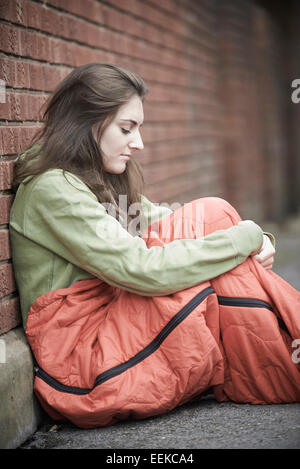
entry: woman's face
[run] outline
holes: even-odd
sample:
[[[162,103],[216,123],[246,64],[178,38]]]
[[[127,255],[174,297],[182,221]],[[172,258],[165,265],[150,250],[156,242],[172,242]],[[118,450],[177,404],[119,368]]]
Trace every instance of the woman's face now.
[[[114,118],[104,131],[100,140],[100,147],[104,169],[111,174],[120,174],[124,172],[126,168],[126,164],[129,160],[131,156],[136,150],[140,150],[144,148],[140,132],[140,128],[144,121],[143,105],[141,99],[135,94],[129,101],[120,107]]]

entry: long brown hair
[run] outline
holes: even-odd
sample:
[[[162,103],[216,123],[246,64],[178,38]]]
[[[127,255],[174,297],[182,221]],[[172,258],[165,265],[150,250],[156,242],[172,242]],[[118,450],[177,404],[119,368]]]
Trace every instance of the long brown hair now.
[[[117,175],[107,173],[103,167],[100,149],[93,136],[92,129],[94,123],[98,125],[100,136],[111,121],[121,105],[127,102],[135,93],[143,100],[148,90],[144,81],[135,73],[115,65],[98,62],[84,65],[75,69],[61,82],[48,102],[43,117],[44,125],[31,142],[30,147],[17,161],[15,168],[14,185],[15,189],[21,182],[27,183],[34,177],[50,169],[60,169],[73,173],[83,181],[97,197],[100,203],[106,203],[115,205],[116,214],[119,215],[118,199],[120,195],[127,195],[128,208],[132,203],[140,202],[140,195],[143,191],[144,181],[140,164],[132,157],[128,162],[124,173]]]

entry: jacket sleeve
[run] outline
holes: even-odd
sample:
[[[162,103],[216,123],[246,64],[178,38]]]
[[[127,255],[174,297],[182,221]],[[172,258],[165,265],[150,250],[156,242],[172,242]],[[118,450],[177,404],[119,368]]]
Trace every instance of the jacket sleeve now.
[[[93,193],[76,177],[67,172],[65,178],[60,170],[54,170],[39,176],[34,183],[25,206],[25,236],[111,285],[143,295],[159,296],[176,292],[217,276],[233,268],[244,261],[249,254],[261,246],[263,237],[262,229],[254,223],[241,224],[225,230],[221,230],[202,238],[177,240],[165,245],[148,248],[144,240],[137,236],[130,235],[115,218],[109,215]]]
[[[141,202],[143,209],[143,214],[145,226],[146,227],[155,222],[172,213],[171,209],[165,206],[151,202],[143,195],[141,195]]]

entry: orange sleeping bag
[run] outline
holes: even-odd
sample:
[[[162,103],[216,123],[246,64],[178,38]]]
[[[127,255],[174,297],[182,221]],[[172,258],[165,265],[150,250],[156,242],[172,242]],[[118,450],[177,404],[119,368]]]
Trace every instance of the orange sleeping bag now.
[[[300,293],[271,271],[265,271],[253,258],[249,259],[231,271],[216,278],[171,295],[156,297],[146,297],[113,287],[98,279],[82,280],[67,288],[49,292],[38,298],[32,306],[27,319],[26,332],[36,362],[34,390],[44,408],[53,419],[67,419],[83,429],[113,424],[119,420],[131,418],[139,419],[166,412],[211,389],[218,401],[232,400],[236,402],[259,404],[300,402],[300,371],[294,348],[295,340],[300,338]],[[151,225],[144,237],[148,247],[167,243],[175,239],[180,225],[193,237],[199,237],[236,224],[240,219],[237,213],[227,202],[214,198],[203,198],[185,205],[162,220]]]

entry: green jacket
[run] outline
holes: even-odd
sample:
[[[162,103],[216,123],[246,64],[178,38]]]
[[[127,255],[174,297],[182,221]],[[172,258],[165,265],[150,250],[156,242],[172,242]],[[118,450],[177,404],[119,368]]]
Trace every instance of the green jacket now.
[[[166,245],[148,248],[141,237],[130,235],[115,218],[108,214],[103,205],[99,203],[96,197],[79,178],[66,171],[66,178],[61,169],[54,169],[34,178],[29,182],[19,186],[11,211],[10,230],[13,263],[16,282],[19,291],[24,327],[30,307],[37,298],[48,291],[67,287],[78,280],[96,277],[103,279],[107,283],[142,295],[159,296],[173,293],[217,276],[233,268],[244,261],[253,250],[257,250],[262,244],[263,231],[255,224],[241,224],[228,229],[219,231],[200,239],[183,239],[174,241]],[[167,208],[155,205],[142,196],[144,216],[147,224],[163,217],[172,211]]]

